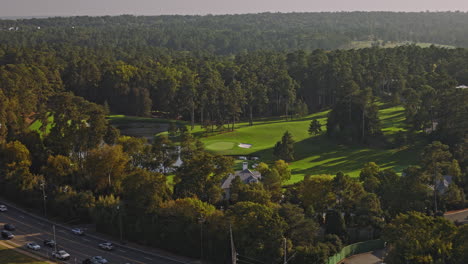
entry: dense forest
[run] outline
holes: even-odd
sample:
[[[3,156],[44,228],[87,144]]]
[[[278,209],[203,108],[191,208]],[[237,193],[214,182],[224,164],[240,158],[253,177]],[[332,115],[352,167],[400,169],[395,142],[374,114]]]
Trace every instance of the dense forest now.
[[[4,32],[0,36],[0,43],[19,45],[41,45],[45,43],[60,46],[64,44],[93,47],[104,47],[108,46],[132,49],[149,46],[181,51],[193,51],[223,55],[234,54],[244,51],[266,50],[284,51],[325,49],[329,50],[339,48],[355,40],[365,41],[370,40],[422,42],[453,45],[459,47],[468,47],[468,38],[465,27],[468,22],[468,14],[463,12],[431,12],[409,13],[377,12],[347,12],[325,13],[266,13],[258,14],[202,16],[152,16],[138,17],[134,16],[102,17],[59,17],[44,19],[10,20],[0,20],[0,27]]]
[[[227,126],[232,129],[239,119],[249,120],[252,124],[254,117],[282,116],[286,119],[305,115],[309,112],[335,107],[331,114],[328,133],[353,141],[364,141],[365,129],[350,130],[345,128],[355,123],[364,124],[367,130],[378,130],[376,102],[378,98],[397,104],[405,104],[407,117],[416,131],[431,127],[431,122],[439,121],[445,138],[449,140],[452,133],[462,133],[467,121],[463,118],[464,100],[464,89],[455,89],[457,85],[468,83],[468,53],[466,49],[423,48],[408,46],[391,49],[372,48],[359,50],[325,52],[321,49],[310,53],[299,51],[291,53],[265,52],[242,53],[234,57],[202,56],[179,54],[153,54],[125,52],[119,49],[103,51],[77,47],[70,48],[65,46],[55,50],[51,48],[35,49],[0,46],[2,85],[6,96],[16,98],[10,102],[9,110],[25,118],[32,115],[45,121],[50,113],[45,106],[48,96],[59,91],[69,91],[90,101],[105,106],[110,112],[141,116],[162,115],[172,118],[190,120],[193,128],[195,122],[210,128]],[[450,104],[443,103],[446,98],[453,98]],[[340,131],[354,134],[344,136]],[[14,129],[20,123],[7,127]]]
[[[237,16],[85,17],[0,21],[0,110],[0,195],[26,206],[43,209],[42,193],[47,193],[47,213],[65,220],[80,218],[81,223],[93,223],[99,231],[117,236],[122,222],[124,238],[215,263],[226,263],[229,259],[229,225],[237,242],[238,258],[247,261],[252,258],[264,263],[278,263],[284,255],[284,237],[288,251],[296,256],[289,263],[323,263],[347,244],[381,237],[389,243],[387,263],[467,263],[466,226],[458,227],[439,216],[446,210],[465,208],[468,191],[468,90],[460,85],[468,83],[468,49],[422,48],[412,45],[388,49],[376,48],[325,51],[316,47],[332,49],[350,40],[375,36],[382,39],[405,39],[463,45],[466,13],[354,13],[241,15]],[[326,134],[340,143],[374,146],[383,141],[378,110],[382,103],[405,106],[405,120],[411,129],[398,140],[402,147],[417,133],[433,142],[425,147],[418,165],[406,168],[402,176],[369,160],[356,179],[344,174],[306,176],[303,181],[289,186],[282,186],[292,175],[287,163],[282,160],[257,166],[263,177],[261,182],[247,185],[233,180],[230,200],[224,200],[220,184],[234,168],[232,158],[206,152],[202,143],[189,132],[194,125],[202,125],[208,130],[234,130],[239,120],[248,120],[253,126],[257,117],[282,116],[286,121],[323,109],[329,109]],[[122,136],[105,118],[110,112],[141,116],[159,116],[190,121],[189,127],[174,127],[169,135],[156,135],[151,144],[144,139]],[[291,134],[287,133],[275,147],[275,156],[288,161],[294,159]],[[177,158],[178,148],[184,165],[173,171],[174,183],[168,183],[166,170]],[[432,187],[447,175],[453,176],[453,184],[442,194]],[[38,119],[43,125],[38,131],[29,130],[29,125]],[[310,134],[319,133],[321,125],[311,122]],[[204,243],[200,251],[200,232]]]

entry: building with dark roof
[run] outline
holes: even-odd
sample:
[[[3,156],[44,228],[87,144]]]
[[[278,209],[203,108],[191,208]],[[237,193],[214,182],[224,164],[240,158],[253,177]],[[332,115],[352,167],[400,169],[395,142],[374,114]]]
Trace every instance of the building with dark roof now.
[[[237,171],[233,174],[230,174],[224,181],[221,186],[225,193],[224,198],[226,200],[230,199],[230,190],[232,182],[236,177],[239,177],[242,183],[247,184],[256,183],[260,181],[261,180],[261,176],[260,172],[256,171],[252,171],[248,169],[248,162],[243,162],[243,168],[241,171]]]

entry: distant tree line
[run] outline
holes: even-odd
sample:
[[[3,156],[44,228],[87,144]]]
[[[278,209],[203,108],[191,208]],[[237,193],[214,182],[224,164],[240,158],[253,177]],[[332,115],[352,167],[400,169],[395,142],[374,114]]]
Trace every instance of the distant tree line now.
[[[355,40],[367,41],[402,42],[407,41],[454,45],[460,47],[468,47],[468,38],[466,34],[465,26],[468,22],[468,14],[464,12],[399,12],[336,12],[332,13],[322,12],[320,13],[268,13],[235,15],[181,16],[139,16],[69,17],[58,17],[39,19],[0,20],[0,43],[7,43],[15,45],[41,45],[46,44],[97,47],[111,46],[113,48],[135,49],[143,46],[162,47],[172,50],[204,52],[222,55],[236,54],[243,51],[269,50],[276,51],[312,50],[321,49],[331,50],[345,46]]]

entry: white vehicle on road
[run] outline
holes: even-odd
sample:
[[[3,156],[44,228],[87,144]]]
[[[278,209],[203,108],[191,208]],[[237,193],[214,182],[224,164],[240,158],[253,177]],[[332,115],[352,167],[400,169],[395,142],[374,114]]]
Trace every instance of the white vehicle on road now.
[[[0,205],[0,212],[6,212],[8,210],[6,206],[4,205]]]
[[[30,249],[35,250],[35,251],[40,250],[41,247],[36,243],[34,242],[30,242],[26,244],[26,247]]]
[[[73,234],[78,235],[84,235],[84,230],[79,228],[74,228],[71,230]]]
[[[104,242],[106,243],[100,243],[99,246],[101,249],[108,250],[113,250],[114,246],[113,244],[109,242]]]
[[[104,264],[108,263],[108,260],[101,256],[95,256],[91,258],[91,261],[94,261],[99,263]]]
[[[66,251],[62,250],[58,250],[60,251],[56,251],[52,252],[52,256],[55,258],[59,259],[60,260],[69,260],[70,258],[70,253],[69,255]]]

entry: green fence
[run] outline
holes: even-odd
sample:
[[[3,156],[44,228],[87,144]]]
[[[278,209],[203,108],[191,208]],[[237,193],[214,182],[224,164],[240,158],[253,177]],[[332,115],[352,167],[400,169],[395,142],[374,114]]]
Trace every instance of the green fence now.
[[[346,246],[338,253],[331,257],[329,259],[327,264],[336,264],[340,261],[352,255],[368,252],[384,248],[384,241],[379,239],[375,240],[371,240],[357,243]]]

